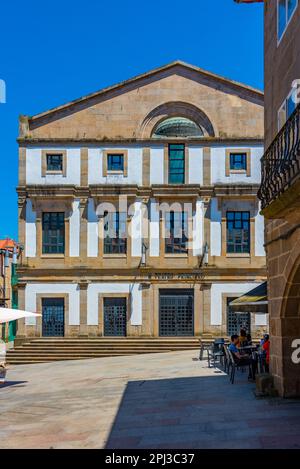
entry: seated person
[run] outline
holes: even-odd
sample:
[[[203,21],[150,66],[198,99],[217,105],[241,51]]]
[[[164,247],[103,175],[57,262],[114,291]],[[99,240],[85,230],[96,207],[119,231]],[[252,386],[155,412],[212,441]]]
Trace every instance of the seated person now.
[[[264,349],[265,355],[265,370],[267,374],[269,372],[270,354],[270,344],[269,335],[267,334],[265,334],[264,338],[264,342],[262,346],[263,351]]]
[[[262,347],[264,343],[264,339],[265,341],[264,337],[263,335],[263,337],[260,341],[260,347]]]
[[[252,345],[252,339],[251,334],[247,334],[247,341],[248,345]]]
[[[247,345],[247,337],[246,330],[242,328],[240,329],[239,344],[241,347]]]
[[[251,372],[248,377],[248,379],[255,379],[255,377],[257,366],[257,361],[255,360],[249,355],[248,354],[242,355],[241,354],[238,348],[239,339],[239,335],[232,335],[231,338],[231,344],[229,345],[229,349],[231,352],[235,361],[235,362],[238,366],[242,366],[249,365],[249,371]]]
[[[4,384],[5,383],[6,369],[6,364],[5,360],[6,354],[6,347],[5,343],[1,338],[0,341],[0,386]]]

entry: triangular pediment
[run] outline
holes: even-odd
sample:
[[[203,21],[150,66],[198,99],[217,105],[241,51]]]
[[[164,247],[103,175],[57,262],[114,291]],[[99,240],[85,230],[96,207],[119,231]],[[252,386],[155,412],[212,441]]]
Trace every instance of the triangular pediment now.
[[[245,125],[245,136],[261,138],[263,131],[262,127],[263,117],[263,92],[180,61],[176,61],[169,64],[110,87],[98,91],[29,118],[21,117],[20,138],[39,139],[87,139],[96,140],[135,139],[149,137],[149,128],[144,135],[145,122],[154,110],[168,103],[171,114],[176,115],[175,109],[181,103],[184,114],[184,105],[191,106],[204,113],[211,122],[217,136],[237,134],[242,137],[243,132],[241,126]]]

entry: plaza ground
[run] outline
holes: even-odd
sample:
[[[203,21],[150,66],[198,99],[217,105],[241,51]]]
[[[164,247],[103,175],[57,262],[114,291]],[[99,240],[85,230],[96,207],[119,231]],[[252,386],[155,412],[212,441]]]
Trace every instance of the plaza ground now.
[[[247,373],[238,373],[235,385],[231,385],[227,376],[221,370],[207,367],[207,361],[198,361],[198,351],[189,351],[122,357],[104,358],[80,361],[68,361],[33,365],[11,366],[7,375],[8,380],[5,386],[0,388],[0,448],[210,448],[300,448],[300,400],[256,399],[253,392],[255,385],[247,381]]]

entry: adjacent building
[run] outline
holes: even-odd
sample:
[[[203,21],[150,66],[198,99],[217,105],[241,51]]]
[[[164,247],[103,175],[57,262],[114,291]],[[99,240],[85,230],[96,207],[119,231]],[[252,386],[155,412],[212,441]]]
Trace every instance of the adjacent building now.
[[[262,179],[259,195],[262,205],[262,213],[266,219],[265,242],[267,256],[269,313],[270,317],[271,352],[271,370],[277,389],[282,397],[300,396],[300,360],[299,356],[300,334],[300,129],[300,5],[298,0],[265,0],[265,141],[266,149],[262,162]]]
[[[21,248],[15,241],[9,238],[0,239],[0,268],[1,272],[0,277],[0,307],[13,308],[18,308],[17,274],[16,271],[18,262],[21,258]],[[0,338],[8,343],[12,345],[14,339],[16,334],[16,321],[12,321],[8,323],[1,324],[1,331]]]
[[[264,222],[257,194],[260,183],[260,160],[263,154],[263,95],[260,91],[181,62],[177,61],[165,66],[32,117],[22,116],[20,120],[18,201],[19,205],[19,238],[25,249],[22,265],[19,269],[19,307],[42,313],[42,319],[19,321],[18,337],[62,336],[83,337],[111,336],[160,337],[232,334],[244,323],[255,335],[266,329],[266,318],[230,313],[227,305],[234,298],[265,280]]]

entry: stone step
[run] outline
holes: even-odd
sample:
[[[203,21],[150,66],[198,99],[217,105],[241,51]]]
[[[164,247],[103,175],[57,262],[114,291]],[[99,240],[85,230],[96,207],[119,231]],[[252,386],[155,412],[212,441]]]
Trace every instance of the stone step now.
[[[199,347],[199,344],[178,344],[174,343],[166,344],[131,344],[133,343],[125,344],[112,344],[107,343],[103,344],[90,344],[92,345],[84,344],[72,344],[68,345],[64,344],[55,344],[51,345],[47,344],[28,344],[19,347],[26,351],[30,349],[52,349],[59,348],[67,350],[70,349],[79,349],[83,348],[90,349],[101,349],[106,348],[110,349],[117,348],[123,349],[130,348],[137,348],[135,349],[144,348],[167,348],[171,347],[184,348],[195,348]]]
[[[46,348],[36,348],[34,347],[27,349],[18,348],[8,351],[7,354],[13,354],[17,353],[28,354],[33,352],[36,353],[44,353],[42,352],[50,353],[54,353],[58,352],[63,353],[76,353],[83,352],[87,353],[106,352],[120,351],[120,352],[129,350],[133,352],[137,352],[141,350],[149,351],[156,350],[183,350],[187,348],[170,346],[170,347],[164,349],[156,347],[128,347],[124,348],[120,347],[113,347],[89,348],[85,347],[75,348],[67,348],[54,347],[50,349],[45,347]],[[189,350],[197,349],[200,347],[191,347],[187,349]]]
[[[81,338],[39,338],[30,340],[15,348],[7,352],[7,362],[12,364],[39,363],[62,360],[83,359],[102,357],[156,353],[190,350],[199,348],[199,339],[194,337],[156,338],[106,338],[99,338],[89,339]]]
[[[199,339],[189,338],[182,338],[150,339],[144,339],[138,338],[140,339],[126,338],[115,338],[102,338],[80,339],[73,339],[55,338],[45,339],[47,338],[39,339],[34,339],[24,342],[24,344],[35,343],[35,344],[40,343],[64,343],[68,344],[73,343],[86,343],[90,344],[95,343],[125,343],[123,344],[130,343],[150,343],[155,344],[166,343],[199,343]]]

